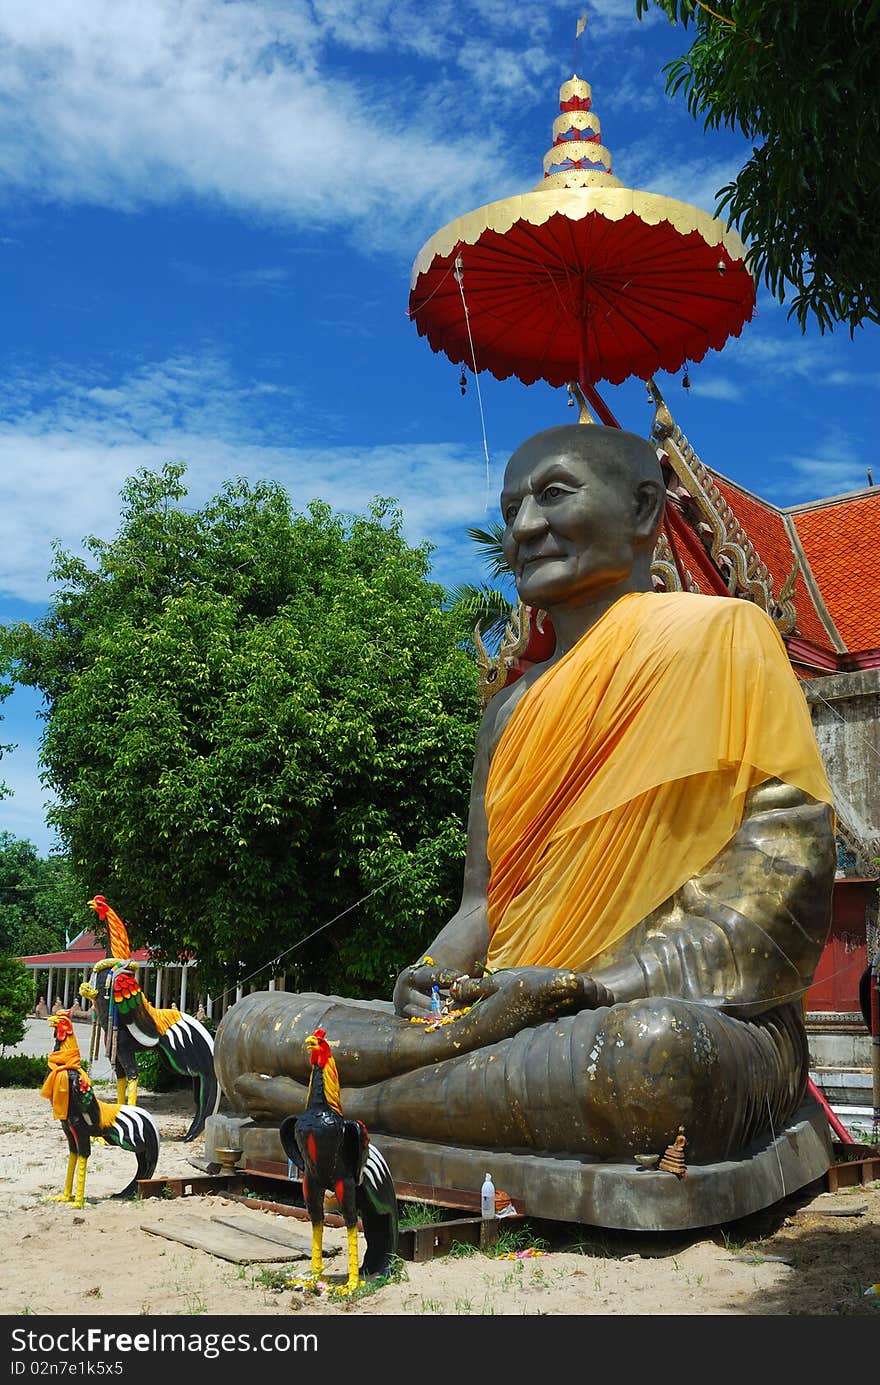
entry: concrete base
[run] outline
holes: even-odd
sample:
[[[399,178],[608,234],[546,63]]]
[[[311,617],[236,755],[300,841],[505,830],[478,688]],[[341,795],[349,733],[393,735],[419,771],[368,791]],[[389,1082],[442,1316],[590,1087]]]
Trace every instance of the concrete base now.
[[[741,1159],[702,1166],[687,1164],[687,1177],[640,1169],[632,1162],[618,1163],[443,1145],[376,1133],[375,1142],[386,1158],[396,1182],[478,1191],[488,1169],[497,1187],[523,1203],[525,1216],[614,1229],[643,1232],[682,1230],[724,1224],[763,1209],[822,1177],[833,1163],[833,1148],[826,1118],[818,1104],[810,1098],[774,1141],[748,1149]],[[205,1156],[214,1160],[218,1148],[241,1148],[244,1167],[258,1159],[286,1163],[276,1124],[256,1122],[242,1116],[220,1115],[208,1118],[205,1135]]]

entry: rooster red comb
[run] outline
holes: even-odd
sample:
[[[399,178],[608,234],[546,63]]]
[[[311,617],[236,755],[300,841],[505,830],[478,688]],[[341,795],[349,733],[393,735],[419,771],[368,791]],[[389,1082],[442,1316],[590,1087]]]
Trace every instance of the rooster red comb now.
[[[108,911],[108,906],[105,897],[96,894],[88,903],[88,907],[92,907],[102,920],[105,918]]]
[[[63,1011],[49,1017],[49,1023],[53,1026],[57,1040],[61,1041],[69,1037],[73,1034],[73,1027],[69,1013]]]

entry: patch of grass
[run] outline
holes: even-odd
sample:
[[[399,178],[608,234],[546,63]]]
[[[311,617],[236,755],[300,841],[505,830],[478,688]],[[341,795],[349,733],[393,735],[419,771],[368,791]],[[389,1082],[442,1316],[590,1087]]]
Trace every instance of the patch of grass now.
[[[262,1268],[256,1274],[253,1281],[254,1285],[264,1288],[272,1292],[281,1292],[289,1288],[289,1280],[297,1275],[297,1267],[292,1264],[279,1268]]]
[[[450,1244],[447,1254],[447,1258],[467,1258],[481,1253],[476,1245],[454,1241]]]
[[[419,1201],[401,1203],[399,1213],[399,1226],[405,1228],[441,1222],[447,1219],[443,1209],[433,1204]]]
[[[510,1228],[499,1228],[497,1242],[490,1254],[494,1256],[511,1253],[530,1248],[546,1250],[550,1247],[547,1240],[540,1236],[536,1235],[527,1222],[521,1226]]]

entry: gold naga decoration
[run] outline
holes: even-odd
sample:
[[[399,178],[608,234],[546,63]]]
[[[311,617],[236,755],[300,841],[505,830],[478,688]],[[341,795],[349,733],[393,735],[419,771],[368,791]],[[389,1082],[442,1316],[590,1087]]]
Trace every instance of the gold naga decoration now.
[[[686,567],[683,577],[679,574],[671,547],[665,534],[661,533],[656,544],[652,563],[651,572],[656,589],[666,591],[677,591],[686,590],[695,594],[700,594],[700,586]]]
[[[527,645],[531,626],[529,609],[519,600],[516,609],[507,621],[498,649],[494,657],[489,654],[481,637],[481,621],[474,627],[473,636],[477,651],[477,663],[479,671],[478,688],[481,704],[485,708],[493,695],[504,687],[514,660],[524,651]],[[540,618],[543,613],[539,613],[537,625],[540,631]]]
[[[698,528],[712,559],[724,577],[731,595],[751,599],[770,615],[781,635],[792,634],[796,625],[796,612],[792,597],[799,568],[797,557],[778,596],[774,596],[771,574],[737,519],[712,477],[674,420],[653,377],[646,382],[649,395],[656,406],[650,437],[664,453],[686,495],[694,502],[702,518]],[[655,561],[661,581],[671,578],[669,570],[671,554],[655,551]]]

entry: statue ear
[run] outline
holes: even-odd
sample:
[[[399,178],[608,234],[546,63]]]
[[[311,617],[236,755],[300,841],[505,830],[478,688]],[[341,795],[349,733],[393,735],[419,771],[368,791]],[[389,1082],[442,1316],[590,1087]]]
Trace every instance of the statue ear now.
[[[639,536],[653,541],[661,523],[665,506],[666,491],[662,482],[651,479],[644,479],[636,485],[634,492],[636,531]]]

